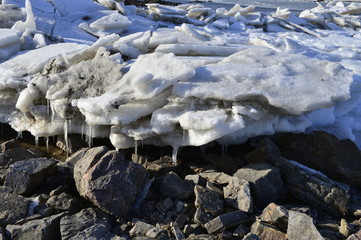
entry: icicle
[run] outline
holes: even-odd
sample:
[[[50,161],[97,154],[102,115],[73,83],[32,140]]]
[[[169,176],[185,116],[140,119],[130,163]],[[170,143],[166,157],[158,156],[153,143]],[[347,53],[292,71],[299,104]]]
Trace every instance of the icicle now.
[[[50,113],[50,100],[49,99],[45,99],[47,100],[47,114],[49,117]]]
[[[178,151],[179,147],[175,146],[172,146],[173,150],[172,151],[172,156],[173,164],[176,165],[177,165],[177,159]]]
[[[134,145],[135,149],[135,156],[138,156],[138,140],[135,140],[135,147]]]
[[[49,137],[47,137],[49,136],[45,137],[45,141],[47,152],[49,152]]]
[[[17,133],[17,139],[22,139],[23,138],[23,134],[21,130],[20,132]]]
[[[229,146],[226,145],[221,145],[222,147],[222,154],[221,152],[222,160],[227,151],[227,147]]]
[[[38,147],[39,147],[39,137],[35,136],[35,146]]]
[[[93,143],[93,127],[92,125],[88,125],[88,132],[87,130],[88,142],[87,140],[88,144],[88,147],[91,148]]]
[[[51,115],[51,121],[54,122],[55,120],[55,111],[53,106],[54,105],[50,103]]]
[[[67,156],[69,152],[69,148],[68,133],[68,122],[66,119],[64,122],[64,134],[65,146],[67,154]]]

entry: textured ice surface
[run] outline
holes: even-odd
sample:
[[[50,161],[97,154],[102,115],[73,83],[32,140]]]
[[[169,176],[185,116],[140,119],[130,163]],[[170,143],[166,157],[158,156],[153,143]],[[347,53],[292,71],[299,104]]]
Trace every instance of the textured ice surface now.
[[[166,6],[158,4],[147,4],[146,8],[137,8],[112,0],[103,1],[81,0],[75,2],[68,0],[55,0],[51,2],[36,0],[27,1],[13,0],[2,1],[15,4],[24,9],[9,11],[8,19],[13,19],[14,11],[23,13],[19,18],[18,27],[0,29],[0,74],[0,121],[9,123],[16,131],[30,131],[34,136],[41,137],[56,135],[84,134],[90,145],[93,137],[109,137],[116,149],[134,147],[141,140],[144,144],[171,145],[176,151],[179,147],[189,145],[199,146],[215,140],[225,144],[241,143],[251,137],[274,134],[278,132],[306,132],[318,129],[326,130],[341,138],[348,138],[354,141],[361,147],[361,69],[360,4],[331,3],[298,13],[281,8],[261,14],[254,6],[243,7],[236,5],[230,9],[209,7],[201,4],[182,4],[178,6]]]

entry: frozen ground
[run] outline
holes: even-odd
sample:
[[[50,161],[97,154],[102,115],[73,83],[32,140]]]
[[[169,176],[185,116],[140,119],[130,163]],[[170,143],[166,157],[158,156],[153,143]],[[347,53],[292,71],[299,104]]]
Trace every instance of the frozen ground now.
[[[82,134],[90,144],[93,137],[108,137],[117,149],[135,147],[139,144],[172,145],[175,154],[179,147],[189,145],[200,146],[216,140],[225,145],[245,142],[248,138],[263,135],[271,135],[278,132],[306,132],[319,129],[330,132],[342,139],[351,139],[361,148],[361,76],[361,22],[361,3],[349,3],[335,2],[319,5],[314,2],[256,2],[256,7],[242,1],[240,5],[205,3],[190,3],[173,6],[150,4],[143,8],[126,5],[121,1],[109,0],[51,0],[3,0],[0,10],[4,13],[0,17],[0,121],[8,123],[17,131],[29,131],[37,138],[57,135]],[[292,10],[273,6],[290,6]]]

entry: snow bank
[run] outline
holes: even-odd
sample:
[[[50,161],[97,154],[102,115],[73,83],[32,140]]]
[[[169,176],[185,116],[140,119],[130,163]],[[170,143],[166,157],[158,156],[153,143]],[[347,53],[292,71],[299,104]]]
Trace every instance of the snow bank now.
[[[42,11],[43,23],[37,10],[23,24],[27,30],[0,29],[0,50],[6,53],[2,59],[12,58],[0,64],[0,121],[9,123],[18,131],[29,131],[36,137],[64,135],[75,133],[86,135],[89,143],[93,137],[108,137],[117,149],[135,147],[141,139],[145,144],[172,145],[175,150],[182,146],[192,145],[199,146],[216,140],[224,144],[240,143],[254,136],[274,134],[278,132],[304,132],[320,129],[336,134],[340,138],[349,138],[361,147],[361,82],[360,5],[355,3],[347,5],[339,3],[307,10],[297,15],[286,9],[279,9],[274,13],[269,14],[257,12],[253,6],[243,7],[236,5],[230,9],[213,9],[197,4],[184,4],[176,6],[149,4],[143,9],[125,5],[116,1],[100,1],[82,0],[80,9],[71,7],[71,1],[58,0],[50,7],[55,11]],[[54,44],[54,37],[59,35],[65,43]],[[30,31],[34,20],[39,29]],[[34,1],[38,8],[46,8],[38,2]],[[31,12],[28,3],[25,12]],[[28,51],[19,51],[23,49],[38,48]]]

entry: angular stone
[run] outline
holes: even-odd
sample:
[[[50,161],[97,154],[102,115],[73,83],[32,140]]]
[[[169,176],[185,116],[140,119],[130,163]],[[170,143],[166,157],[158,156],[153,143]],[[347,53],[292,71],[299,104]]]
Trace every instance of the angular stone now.
[[[269,164],[257,163],[255,164],[249,164],[238,170],[234,175],[235,176],[248,181],[250,184],[253,203],[262,208],[266,206],[272,202],[277,202],[281,199],[284,188],[280,170],[278,168]]]
[[[179,214],[175,220],[172,224],[172,225],[176,225],[180,228],[183,228],[185,224],[186,224],[188,220],[188,216],[183,214]]]
[[[68,215],[61,218],[60,223],[61,240],[67,240],[71,238],[80,232],[81,232],[90,227],[97,224],[101,224],[105,225],[109,230],[110,224],[109,226],[108,220],[105,214],[99,211],[92,208],[86,208],[88,209],[84,209],[77,213],[72,215]]]
[[[115,216],[122,218],[126,216],[132,205],[137,195],[145,183],[147,176],[146,169],[140,165],[126,160],[123,154],[114,150],[115,151],[109,151],[103,155],[103,157],[84,174],[77,186],[79,194],[91,201],[94,205]],[[82,159],[76,164],[76,168],[82,163]]]
[[[218,172],[214,170],[207,170],[198,174],[200,175],[200,176],[206,179],[211,182],[222,185],[223,184],[227,184],[229,181],[231,177],[231,176],[227,174],[222,172]]]
[[[157,227],[154,227],[149,230],[147,232],[145,236],[149,238],[157,238],[160,234],[166,232],[162,229]]]
[[[224,203],[219,194],[209,189],[197,185],[194,187],[195,197],[196,197],[195,202],[195,206],[198,207],[202,208],[207,212],[211,213],[213,216],[217,216],[223,213],[224,207]]]
[[[0,226],[5,226],[8,224],[12,224],[21,219],[26,217],[29,211],[29,206],[30,202],[29,199],[27,199],[21,196],[5,192],[1,192],[0,195]]]
[[[351,235],[352,231],[352,227],[351,226],[345,219],[341,219],[340,224],[339,232],[345,237],[347,238],[347,237]]]
[[[187,240],[216,240],[216,237],[211,235],[205,234],[199,234],[195,235],[192,235],[187,238]]]
[[[228,228],[244,223],[248,222],[249,221],[249,217],[242,211],[241,210],[237,210],[229,213],[223,214],[206,223],[205,227],[208,233],[210,234],[221,231]]]
[[[275,226],[279,228],[280,230],[285,231],[287,230],[288,220],[288,210],[282,206],[274,203],[270,203],[263,211],[260,217],[261,221]]]
[[[246,234],[242,240],[260,240],[259,236],[255,234],[251,233],[248,233],[247,236]]]
[[[189,181],[190,180],[185,180],[181,178],[174,173],[170,172],[172,173],[167,174],[162,180],[160,187],[160,192],[166,196],[168,196],[176,199],[180,199],[182,200],[187,199],[193,195],[193,190],[194,186],[193,182]]]
[[[249,231],[248,227],[246,227],[246,226],[242,224],[240,225],[234,230],[233,235],[234,236],[240,239],[242,239]]]
[[[96,224],[78,233],[74,236],[69,239],[72,240],[88,240],[92,239],[101,240],[117,240],[116,235],[110,232],[106,225],[102,224]]]
[[[223,188],[225,203],[230,206],[243,211],[246,212],[253,212],[253,206],[249,183],[245,180],[241,179],[237,177],[232,177],[229,182],[227,186]]]
[[[204,224],[205,224],[214,218],[211,214],[207,213],[203,208],[196,208],[195,214],[194,217],[194,222],[200,225],[204,226]]]
[[[287,134],[281,137],[276,141],[281,151],[283,157],[294,160],[303,164],[304,165],[322,172],[332,179],[341,182],[349,184],[358,188],[361,184],[361,150],[350,140],[340,140],[333,135],[325,132],[318,131],[311,134]]]
[[[61,169],[60,173],[65,171],[73,175],[74,171],[74,168],[77,162],[84,157],[88,150],[87,148],[83,148],[74,153],[70,156],[63,162],[58,163],[57,165],[58,169]]]
[[[180,229],[178,225],[174,225],[172,228],[173,235],[175,236],[176,240],[184,240],[186,239],[183,233]]]
[[[157,210],[163,213],[167,212],[169,210],[173,207],[173,202],[171,197],[168,197],[163,200],[157,203],[156,206]]]
[[[197,174],[190,174],[192,175],[188,175],[185,177],[185,181],[186,180],[192,181],[195,185],[199,185],[203,187],[205,187],[207,183],[207,180],[199,175]]]
[[[306,240],[324,240],[324,239],[319,232],[313,222],[313,219],[309,216],[303,213],[302,213],[295,211],[289,211],[289,215],[287,233],[289,239]]]
[[[140,236],[146,236],[146,235],[149,230],[154,228],[154,226],[150,224],[141,221],[137,221],[133,227],[129,232],[129,233],[131,237]]]
[[[221,196],[223,196],[224,195],[223,191],[214,184],[214,183],[207,181],[206,186],[206,188],[212,190],[214,192],[215,192]]]
[[[61,211],[68,211],[73,212],[77,210],[78,210],[79,205],[80,205],[78,200],[71,195],[63,192],[63,193],[60,194],[55,196],[52,196],[48,199],[46,203],[48,206]]]
[[[4,186],[11,188],[13,193],[22,194],[26,195],[32,193],[36,188],[42,184],[46,178],[55,172],[55,166],[57,162],[53,159],[41,158],[31,158],[33,159],[22,160],[10,165],[8,173],[6,174]]]
[[[4,153],[0,154],[0,166],[6,167],[18,161],[34,158],[36,157],[35,155],[28,151],[28,149],[22,147],[18,147],[16,148],[12,148],[8,150],[7,149]]]
[[[281,169],[283,177],[287,185],[289,193],[301,200],[310,204],[324,209],[334,214],[347,214],[350,204],[351,195],[350,186],[332,180],[321,173],[306,167],[296,162],[281,158],[272,163]]]
[[[55,215],[37,220],[29,221],[22,225],[15,225],[10,228],[11,238],[14,239],[23,240],[36,239],[41,240],[56,239],[60,239],[59,223],[62,216],[64,216],[64,212],[59,214]]]
[[[256,234],[260,239],[269,240],[287,240],[288,238],[286,234],[278,230],[271,225],[266,224],[259,221],[256,221],[251,227],[251,233]]]

